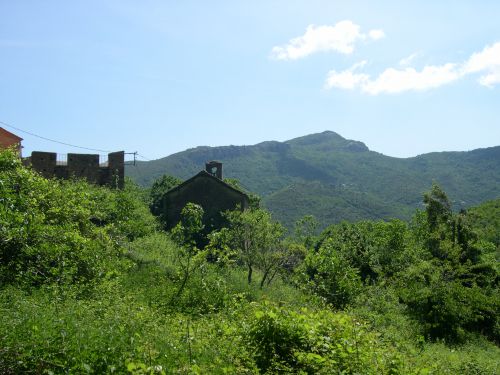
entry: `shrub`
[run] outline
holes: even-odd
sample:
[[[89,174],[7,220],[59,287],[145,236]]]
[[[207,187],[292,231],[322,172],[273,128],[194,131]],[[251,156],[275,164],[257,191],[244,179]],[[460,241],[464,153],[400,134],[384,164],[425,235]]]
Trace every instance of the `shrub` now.
[[[359,274],[359,270],[351,265],[342,255],[338,250],[333,241],[326,241],[319,250],[310,252],[306,257],[303,264],[297,269],[297,281],[298,285],[309,290],[325,299],[329,303],[339,309],[343,308],[353,300],[360,291],[362,287],[362,282]]]
[[[254,318],[248,329],[248,343],[254,351],[257,366],[264,373],[285,373],[330,374],[334,373],[351,374],[383,374],[396,373],[399,366],[398,355],[389,347],[377,340],[376,335],[370,332],[364,324],[343,313],[334,313],[328,310],[316,311],[310,311],[306,309],[299,311],[293,311],[268,304],[257,308],[254,312]]]

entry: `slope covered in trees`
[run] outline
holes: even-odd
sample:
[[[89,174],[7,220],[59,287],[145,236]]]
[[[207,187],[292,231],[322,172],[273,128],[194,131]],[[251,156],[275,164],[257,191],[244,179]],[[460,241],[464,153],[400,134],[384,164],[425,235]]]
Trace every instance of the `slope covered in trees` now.
[[[500,198],[493,200],[484,202],[478,206],[472,207],[468,212],[469,216],[471,220],[471,224],[476,232],[478,233],[479,237],[487,241],[496,246],[496,257],[499,262],[500,260]]]
[[[265,142],[252,146],[198,147],[150,162],[142,162],[127,169],[127,174],[142,185],[149,186],[157,178],[166,173],[182,179],[190,177],[199,171],[207,160],[219,160],[223,162],[225,176],[237,179],[245,189],[260,195],[265,206],[288,227],[305,214],[313,214],[323,223],[339,222],[343,220],[364,219],[389,219],[393,217],[409,219],[416,208],[420,207],[422,193],[435,181],[447,191],[454,208],[469,207],[500,196],[500,146],[466,152],[450,152],[432,153],[404,159],[391,157],[369,150],[363,143],[346,139],[330,131],[281,142]]]

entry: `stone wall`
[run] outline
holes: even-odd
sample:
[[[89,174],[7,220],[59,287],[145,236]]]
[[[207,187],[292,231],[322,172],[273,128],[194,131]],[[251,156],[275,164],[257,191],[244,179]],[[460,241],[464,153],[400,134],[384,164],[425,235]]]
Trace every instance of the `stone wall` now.
[[[58,178],[62,179],[77,178],[85,178],[88,182],[99,185],[119,188],[123,188],[124,184],[124,151],[115,152],[108,154],[108,162],[104,165],[99,165],[99,155],[95,154],[75,154],[71,153],[67,155],[67,161],[63,162],[57,162],[57,153],[33,151],[31,155],[30,162],[32,168],[47,178]]]

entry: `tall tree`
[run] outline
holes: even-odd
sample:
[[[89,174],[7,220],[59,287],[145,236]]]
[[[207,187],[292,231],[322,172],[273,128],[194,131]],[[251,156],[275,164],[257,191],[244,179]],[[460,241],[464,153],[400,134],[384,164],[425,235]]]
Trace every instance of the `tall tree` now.
[[[441,223],[445,223],[451,216],[452,212],[450,203],[448,198],[446,194],[437,184],[433,183],[430,191],[425,193],[424,192],[423,201],[426,207],[427,218],[431,231],[436,229]]]

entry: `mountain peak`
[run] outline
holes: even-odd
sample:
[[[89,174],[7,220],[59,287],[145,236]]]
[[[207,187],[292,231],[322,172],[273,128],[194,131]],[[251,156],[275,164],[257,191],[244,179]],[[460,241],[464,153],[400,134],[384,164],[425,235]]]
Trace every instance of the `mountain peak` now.
[[[351,152],[362,152],[369,151],[368,147],[363,142],[346,139],[337,133],[329,130],[327,130],[320,133],[316,133],[296,138],[284,142],[293,146],[308,147],[318,148],[324,151],[332,150]]]
[[[338,137],[344,139],[342,136],[335,132],[330,130],[326,130],[320,133],[316,133],[318,134],[322,134],[325,135]]]

